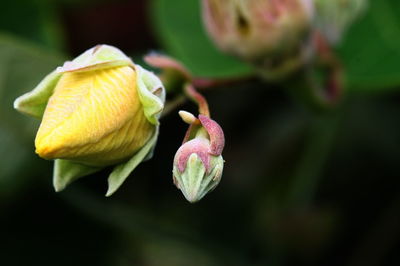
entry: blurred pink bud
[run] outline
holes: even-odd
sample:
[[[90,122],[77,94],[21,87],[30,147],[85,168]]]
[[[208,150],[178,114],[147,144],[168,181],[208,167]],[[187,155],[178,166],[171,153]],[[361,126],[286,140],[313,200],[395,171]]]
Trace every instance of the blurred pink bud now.
[[[203,17],[206,28],[212,39],[219,48],[226,53],[234,55],[259,67],[271,67],[279,58],[284,65],[286,58],[296,56],[300,62],[301,60],[300,50],[308,38],[313,17],[313,0],[203,0]]]

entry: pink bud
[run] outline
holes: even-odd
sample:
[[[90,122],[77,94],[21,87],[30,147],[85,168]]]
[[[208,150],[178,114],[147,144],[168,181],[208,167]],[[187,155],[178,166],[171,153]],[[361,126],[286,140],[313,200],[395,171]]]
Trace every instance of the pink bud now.
[[[215,121],[204,115],[199,115],[199,119],[194,122],[190,127],[186,135],[187,137],[195,135],[195,137],[183,143],[175,155],[173,167],[173,177],[174,183],[182,192],[186,198],[191,202],[195,202],[199,200],[206,194],[216,187],[220,180],[222,173],[224,161],[221,155],[224,145],[224,134],[220,126]]]
[[[290,72],[295,70],[302,62],[304,56],[302,51],[304,44],[309,38],[309,34],[312,28],[313,12],[313,4],[312,0],[203,0],[203,18],[205,26],[211,38],[218,47],[224,52],[238,57],[243,60],[247,61],[259,68],[268,68],[275,67],[270,71],[277,72],[276,63],[279,72]],[[289,61],[291,66],[287,66]]]
[[[208,173],[210,169],[209,161],[210,163],[210,157],[209,153],[210,149],[210,144],[208,140],[204,138],[195,138],[183,144],[178,150],[175,156],[174,163],[178,168],[181,173],[185,170],[188,159],[190,155],[194,153],[197,154],[203,163]]]

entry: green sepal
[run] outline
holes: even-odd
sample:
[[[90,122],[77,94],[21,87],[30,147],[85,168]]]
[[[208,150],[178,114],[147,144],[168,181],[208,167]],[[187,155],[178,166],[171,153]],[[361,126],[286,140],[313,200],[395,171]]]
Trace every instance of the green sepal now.
[[[173,175],[175,179],[175,182],[184,195],[186,199],[190,202],[195,202],[199,200],[198,195],[199,191],[203,178],[206,173],[205,167],[203,163],[197,154],[192,153],[189,158],[184,172],[180,173],[177,167],[174,166],[173,171]]]
[[[211,159],[211,165],[215,165],[215,166],[203,181],[201,187],[200,186],[200,191],[202,191],[199,196],[199,199],[203,198],[205,195],[214,190],[219,183],[220,182],[223,171],[224,161],[222,156],[221,155],[219,156],[212,156]]]
[[[102,44],[94,47],[86,51],[79,56],[75,58],[72,62],[81,64],[90,65],[91,65],[108,61],[117,60],[126,60],[131,61],[122,51],[115,47],[108,45]]]
[[[142,162],[148,161],[148,160],[152,159],[152,158],[154,155],[154,153],[156,146],[158,138],[156,138],[155,142],[150,150],[143,160]]]
[[[56,192],[62,191],[67,185],[81,177],[100,171],[102,168],[83,165],[78,163],[67,160],[60,159],[56,159],[54,164],[53,181],[53,185]]]
[[[82,54],[73,60],[65,62],[62,67],[57,68],[57,72],[61,73],[70,72],[78,72],[89,71],[107,68],[123,66],[133,66],[133,63],[130,58],[125,55],[122,51],[115,47],[107,45],[98,45],[86,51]]]
[[[114,169],[110,175],[108,179],[108,190],[106,194],[107,197],[111,195],[118,190],[118,189],[135,168],[145,159],[148,159],[148,154],[151,153],[154,146],[157,140],[159,130],[157,126],[153,136],[130,160],[124,163],[117,165]]]
[[[164,107],[165,97],[165,89],[159,78],[151,72],[144,69],[138,65],[134,65],[137,73],[137,82],[139,98],[143,106],[144,113],[149,122],[155,125],[159,124],[158,120]]]
[[[65,63],[63,67],[61,67],[57,68],[57,72],[63,74],[61,73],[75,72],[79,72],[92,71],[102,69],[117,67],[128,66],[133,66],[133,64],[131,61],[121,60],[112,60],[114,61],[109,61],[88,65],[77,65],[70,62]]]
[[[14,108],[22,113],[32,116],[39,119],[42,117],[48,101],[53,92],[53,91],[59,80],[62,74],[54,71],[49,74],[31,91],[17,98],[14,102]]]
[[[196,153],[192,153],[189,158],[185,170],[181,173],[176,165],[174,165],[173,170],[174,181],[178,188],[180,189],[187,200],[192,203],[196,202],[203,198],[206,194],[212,191],[219,183],[221,179],[223,168],[224,161],[221,155],[219,156],[211,156],[211,161],[210,163],[213,167],[209,174],[207,173],[204,165],[202,161]]]

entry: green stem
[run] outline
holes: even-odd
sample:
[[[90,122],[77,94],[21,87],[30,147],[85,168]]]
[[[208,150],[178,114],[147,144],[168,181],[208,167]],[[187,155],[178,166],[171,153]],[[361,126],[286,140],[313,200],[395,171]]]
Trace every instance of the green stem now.
[[[314,34],[314,42],[318,58],[318,64],[325,69],[325,80],[321,82],[315,80],[309,72],[306,73],[308,81],[310,86],[314,91],[315,96],[318,97],[321,103],[329,107],[331,106],[335,106],[341,98],[343,93],[343,68],[339,59],[331,48],[330,45],[323,35],[317,31]],[[312,66],[317,68],[318,66]]]

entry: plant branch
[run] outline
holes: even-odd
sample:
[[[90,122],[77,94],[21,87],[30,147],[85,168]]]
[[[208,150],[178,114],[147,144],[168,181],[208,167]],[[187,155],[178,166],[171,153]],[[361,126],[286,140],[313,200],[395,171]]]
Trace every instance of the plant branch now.
[[[310,85],[314,89],[316,96],[319,96],[319,100],[324,102],[325,105],[330,106],[335,105],[340,99],[343,93],[343,68],[340,61],[337,57],[327,41],[322,34],[316,31],[313,37],[314,39],[314,43],[320,66],[326,70],[326,79],[320,84],[311,76],[313,76],[309,71],[307,77]]]
[[[193,101],[197,103],[199,110],[199,114],[201,114],[205,116],[210,117],[210,113],[208,103],[205,97],[198,92],[192,84],[186,84],[184,88],[184,91],[188,97],[192,99]]]

